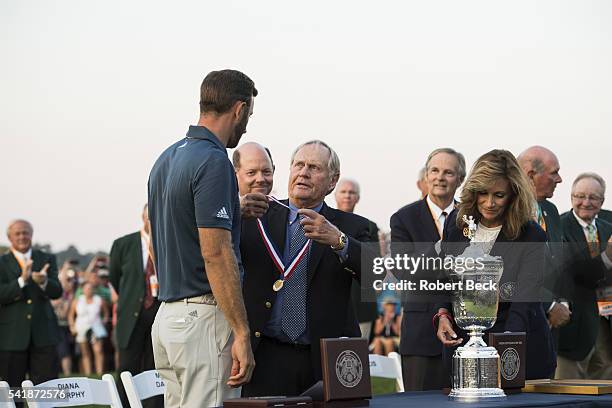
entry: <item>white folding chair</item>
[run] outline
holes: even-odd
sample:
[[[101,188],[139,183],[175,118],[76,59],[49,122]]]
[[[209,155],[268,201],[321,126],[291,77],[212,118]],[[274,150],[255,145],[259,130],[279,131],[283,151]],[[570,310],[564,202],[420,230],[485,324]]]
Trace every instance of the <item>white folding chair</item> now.
[[[56,401],[44,401],[40,399],[26,399],[29,408],[44,408],[67,407],[83,405],[110,405],[111,408],[122,408],[122,406],[113,376],[109,374],[104,374],[101,380],[79,377],[64,378],[51,380],[34,386],[32,382],[28,380],[22,382],[22,388],[63,390],[66,396],[66,400]]]
[[[9,394],[10,385],[6,382],[4,381],[0,381],[0,408],[14,408],[16,407],[13,399]]]
[[[401,366],[401,356],[395,352],[391,352],[388,357],[374,354],[369,354],[370,373],[371,377],[377,377],[395,379],[396,381],[396,388],[398,392],[404,392],[403,380]]]
[[[142,403],[141,401],[151,397],[164,394],[165,390],[165,384],[159,374],[156,370],[149,370],[134,376],[128,371],[122,372],[120,376],[131,408],[142,408]]]

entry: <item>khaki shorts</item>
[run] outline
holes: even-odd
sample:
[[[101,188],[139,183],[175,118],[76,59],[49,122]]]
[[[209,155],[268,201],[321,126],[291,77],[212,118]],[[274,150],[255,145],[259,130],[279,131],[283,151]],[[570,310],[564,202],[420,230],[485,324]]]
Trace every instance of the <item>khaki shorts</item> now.
[[[233,389],[226,385],[230,374],[232,361],[231,357],[232,333],[228,323],[221,311],[214,305],[191,303],[177,301],[161,304],[152,327],[152,339],[155,365],[166,385],[164,400],[166,407],[196,408],[221,406],[225,399],[240,397],[240,388]]]

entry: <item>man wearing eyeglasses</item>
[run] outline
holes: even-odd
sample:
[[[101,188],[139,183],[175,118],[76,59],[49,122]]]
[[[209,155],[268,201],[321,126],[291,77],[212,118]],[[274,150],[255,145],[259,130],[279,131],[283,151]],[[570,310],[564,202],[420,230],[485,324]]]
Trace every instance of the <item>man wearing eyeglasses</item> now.
[[[571,302],[571,315],[569,323],[560,329],[558,356],[556,378],[603,379],[612,379],[612,348],[610,299],[606,299],[601,293],[610,292],[612,284],[611,274],[612,270],[612,224],[597,217],[605,198],[605,180],[595,173],[582,173],[573,182],[571,196],[572,210],[561,217],[565,239],[569,242],[567,249],[567,282],[563,286],[566,291],[565,295]]]

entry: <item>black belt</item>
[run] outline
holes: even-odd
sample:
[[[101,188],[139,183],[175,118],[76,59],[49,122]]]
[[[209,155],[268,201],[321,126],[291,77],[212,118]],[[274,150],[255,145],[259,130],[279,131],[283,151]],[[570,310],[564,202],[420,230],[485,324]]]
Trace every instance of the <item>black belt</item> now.
[[[262,334],[262,338],[277,345],[282,346],[293,348],[293,349],[303,351],[309,351],[312,347],[308,344],[294,343],[290,343],[282,341],[276,338],[267,336]]]

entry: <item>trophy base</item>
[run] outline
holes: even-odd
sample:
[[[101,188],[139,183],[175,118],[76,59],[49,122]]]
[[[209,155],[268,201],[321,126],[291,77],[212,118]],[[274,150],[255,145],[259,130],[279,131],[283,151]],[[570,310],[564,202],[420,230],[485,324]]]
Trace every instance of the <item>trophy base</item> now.
[[[499,388],[461,388],[451,390],[449,397],[450,400],[461,402],[492,401],[497,401],[507,398],[503,390]]]
[[[480,337],[474,338],[463,347],[459,347],[455,352],[453,358],[453,388],[449,395],[449,399],[461,402],[468,402],[494,400],[499,400],[507,397],[500,386],[499,356],[495,347],[481,346]]]

